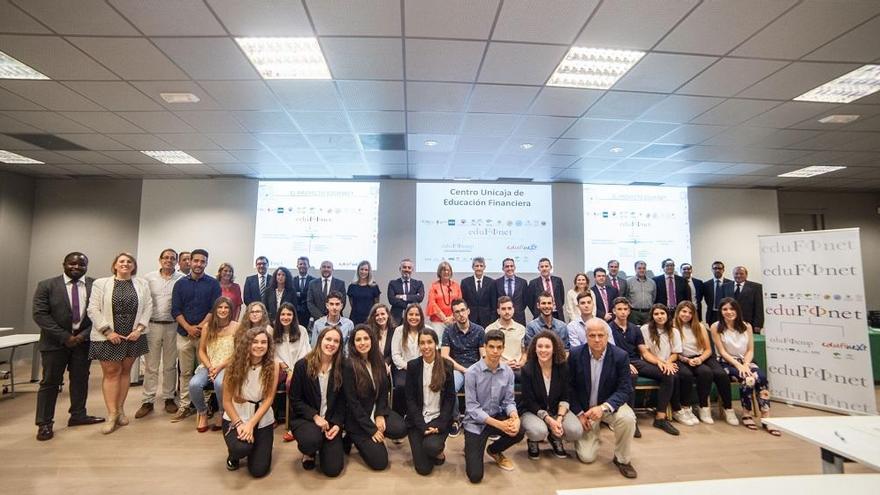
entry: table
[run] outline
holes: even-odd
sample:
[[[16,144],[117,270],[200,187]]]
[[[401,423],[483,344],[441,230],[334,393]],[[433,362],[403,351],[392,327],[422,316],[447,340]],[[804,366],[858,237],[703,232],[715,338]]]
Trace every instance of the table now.
[[[31,382],[35,382],[39,380],[40,357],[38,348],[39,334],[15,334],[0,337],[0,350],[11,349],[9,364],[9,370],[11,386],[11,397],[15,396],[15,373],[14,366],[16,348],[28,345],[33,345],[32,357]]]
[[[557,490],[557,495],[704,495],[714,493],[796,493],[800,495],[827,495],[831,493],[845,493],[849,495],[875,495],[880,484],[880,474],[836,474],[832,475],[816,475],[782,476],[709,480],[684,482],[631,485],[589,489]]]
[[[764,418],[762,422],[801,439],[819,446],[821,451],[823,474],[843,473],[843,462],[847,460],[859,462],[876,470],[880,470],[880,416],[821,416],[813,417]],[[875,492],[879,485],[875,485]]]

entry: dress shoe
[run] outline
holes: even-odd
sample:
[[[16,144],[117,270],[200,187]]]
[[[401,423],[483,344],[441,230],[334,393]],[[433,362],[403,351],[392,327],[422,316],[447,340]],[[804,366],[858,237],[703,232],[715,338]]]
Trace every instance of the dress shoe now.
[[[51,422],[47,424],[43,424],[38,427],[38,432],[35,438],[39,441],[46,441],[52,439],[54,435],[53,430],[53,426]]]
[[[291,442],[295,440],[295,438],[292,432],[288,431],[284,433],[283,437],[283,441],[286,442]]]
[[[440,455],[433,459],[433,462],[435,466],[439,466],[444,464],[446,461],[446,457],[445,453],[441,453]]]
[[[232,471],[239,469],[240,465],[240,460],[236,459],[232,459],[231,457],[228,457],[226,461],[226,466],[227,470]]]
[[[174,400],[175,399],[166,399],[164,408],[165,412],[169,414],[173,414],[177,412],[178,411],[178,407]]]
[[[151,403],[143,403],[140,408],[136,411],[135,416],[136,419],[140,419],[144,417],[153,412],[155,406]]]
[[[670,421],[666,419],[654,419],[653,426],[664,431],[669,434],[675,436],[679,435],[679,431],[676,427],[672,425]]]
[[[308,471],[313,470],[314,470],[316,466],[316,462],[315,457],[309,457],[303,456],[302,461],[302,465],[303,469]]]
[[[642,436],[641,432],[637,423],[635,426],[634,438],[641,438]]]
[[[615,456],[613,460],[613,464],[618,467],[621,474],[626,478],[633,479],[637,477],[637,473],[631,463],[622,463],[618,461]]]
[[[68,422],[68,427],[84,425],[90,425],[105,422],[106,420],[105,418],[101,417],[87,415],[82,417],[70,418]]]
[[[180,407],[177,411],[173,417],[172,416],[171,422],[179,422],[183,420],[194,413],[194,410],[188,407]]]
[[[206,432],[209,428],[209,424],[201,425],[200,426],[200,422],[204,419],[207,423],[207,419],[206,416],[200,413],[197,413],[197,432],[202,433]]]

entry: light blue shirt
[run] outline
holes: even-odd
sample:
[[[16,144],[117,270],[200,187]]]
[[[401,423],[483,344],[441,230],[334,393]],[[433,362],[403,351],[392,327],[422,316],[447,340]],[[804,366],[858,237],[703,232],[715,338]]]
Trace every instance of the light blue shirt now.
[[[481,359],[465,371],[465,396],[466,410],[463,422],[466,431],[476,434],[481,434],[489,417],[510,416],[516,409],[514,398],[514,374],[510,367],[500,362],[493,372],[487,365],[485,359]]]
[[[590,356],[591,381],[590,388],[590,392],[589,407],[595,407],[598,403],[598,393],[602,369],[607,350],[607,346],[598,360],[595,358],[591,350],[587,350]]]
[[[567,324],[567,327],[570,349],[587,343],[586,332],[586,324],[580,315]],[[609,337],[609,344],[615,345],[613,333],[609,325],[605,320],[599,319],[606,327]]]
[[[532,339],[539,333],[544,330],[548,330],[552,331],[558,335],[563,344],[565,349],[568,350],[570,342],[568,330],[567,326],[563,321],[553,318],[550,326],[547,326],[544,321],[543,317],[537,317],[526,325],[526,332],[523,341],[523,346],[528,348]]]
[[[311,346],[314,348],[317,342],[317,337],[320,332],[327,327],[336,326],[340,328],[342,335],[342,341],[340,344],[343,350],[347,349],[346,344],[350,335],[354,328],[353,322],[349,319],[341,315],[338,322],[334,323],[330,323],[327,316],[323,316],[323,317],[315,321],[312,328]]]

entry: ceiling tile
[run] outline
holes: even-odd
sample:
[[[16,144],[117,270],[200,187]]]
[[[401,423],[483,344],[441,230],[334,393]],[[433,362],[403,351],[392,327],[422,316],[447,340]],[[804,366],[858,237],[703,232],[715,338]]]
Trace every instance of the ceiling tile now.
[[[576,118],[562,117],[538,116],[526,116],[513,134],[516,136],[531,137],[558,137],[565,132],[565,130],[575,122]]]
[[[310,24],[301,0],[207,0],[210,7],[232,36],[279,36],[310,37],[315,35]]]
[[[254,169],[248,165],[237,163],[232,164],[212,164],[212,168],[216,170],[220,173],[228,175],[251,175],[255,173]]]
[[[664,99],[665,95],[649,93],[634,93],[609,91],[587,111],[586,116],[596,118],[626,118],[633,119],[644,113],[650,108]]]
[[[700,124],[723,125],[736,125],[745,121],[778,105],[779,102],[760,100],[729,99],[694,119],[690,122]]]
[[[1,133],[39,133],[41,129],[23,123],[10,117],[0,114],[0,149],[35,149],[34,145],[4,135]]]
[[[165,55],[146,39],[142,38],[70,37],[69,41],[121,77],[132,80],[162,80],[187,79],[186,74],[174,65]]]
[[[671,95],[652,107],[646,112],[639,117],[640,120],[678,123],[687,122],[711,108],[723,102],[724,98]]]
[[[179,111],[175,113],[178,117],[198,131],[205,133],[236,133],[245,132],[244,128],[237,121],[229,112],[223,111]]]
[[[440,3],[435,0],[405,0],[405,37],[427,37],[473,39],[488,39],[498,8],[499,0],[448,0]]]
[[[302,133],[334,133],[338,132],[345,133],[351,133],[352,131],[345,112],[292,112],[291,115]]]
[[[53,133],[64,132],[74,132],[87,133],[94,132],[89,128],[81,125],[55,112],[29,111],[8,111],[3,114],[19,121],[47,132]]]
[[[465,41],[406,39],[406,80],[473,82],[476,78],[477,73],[486,44],[485,42]]]
[[[761,127],[737,126],[729,129],[704,142],[705,145],[749,146],[768,137],[774,130]]]
[[[270,149],[286,148],[289,149],[307,149],[311,147],[307,140],[302,134],[294,133],[263,133],[256,135],[256,139],[266,147]],[[232,153],[241,159],[242,153]],[[255,156],[262,156],[258,154]]]
[[[126,82],[105,82],[68,82],[64,84],[107,109],[113,111],[143,111],[162,110],[162,107]]]
[[[713,57],[689,55],[650,53],[644,57],[613,86],[615,90],[643,91],[654,92],[673,92],[718,59]]]
[[[170,149],[170,144],[151,134],[105,134],[110,138],[131,148],[138,151],[159,150],[166,150]],[[118,159],[117,155],[110,155]],[[152,160],[152,158],[147,157],[148,160]],[[126,162],[129,160],[122,160],[121,161]]]
[[[747,121],[748,125],[765,127],[784,128],[790,126],[815,116],[823,112],[837,107],[839,105],[832,104],[809,102],[791,101],[782,104],[770,110]]]
[[[678,90],[677,93],[696,95],[719,96],[725,97],[734,95],[771,74],[786,65],[786,62],[764,60],[723,58],[712,66]]]
[[[670,133],[656,140],[658,143],[675,144],[690,145],[700,143],[727,129],[725,126],[699,125],[682,125]]]
[[[115,80],[119,78],[110,72],[60,37],[14,35],[0,35],[0,50],[55,80]]]
[[[152,133],[191,133],[196,131],[180,119],[170,112],[165,111],[163,112],[118,112],[117,114],[122,117],[145,130]]]
[[[197,36],[222,36],[227,34],[202,0],[151,0],[147,2],[139,0],[109,0],[112,5],[147,36],[172,36],[176,35]]]
[[[456,147],[456,151],[465,152],[472,152],[495,153],[499,150],[506,140],[506,136],[463,135],[459,135],[457,140]]]
[[[524,113],[534,99],[540,88],[535,87],[478,84],[474,88],[470,101],[469,112],[508,113]]]
[[[508,136],[513,130],[519,119],[519,115],[505,114],[477,113],[467,113],[460,133],[464,135],[483,136]]]
[[[407,116],[407,129],[409,133],[432,134],[457,134],[462,124],[463,118],[463,114],[459,113],[437,112],[409,112]]]
[[[492,35],[492,40],[497,40],[563,44],[568,45],[572,43],[599,2],[595,0],[558,0],[551,2],[536,2],[529,0],[505,0]]]
[[[18,0],[17,4],[24,10],[41,21],[58,34],[116,35],[138,35],[137,31],[119,14],[102,0],[78,0],[74,2],[62,0]]]
[[[581,118],[565,133],[564,138],[579,139],[604,140],[610,137],[630,123],[624,120],[611,120],[587,118]]]
[[[406,164],[406,151],[365,151],[363,152],[366,162],[372,164]]]
[[[754,143],[756,146],[772,148],[797,147],[796,143],[813,138],[821,134],[821,131],[799,130],[794,130],[784,129],[775,131]]]
[[[240,133],[209,133],[205,135],[216,143],[222,148],[228,150],[259,150],[264,147],[259,141],[250,134]]]
[[[14,6],[8,1],[0,1],[0,32],[13,33],[23,33],[48,34],[52,32],[25,13]]]
[[[134,86],[142,92],[167,109],[172,110],[220,110],[220,105],[213,98],[196,83],[192,81],[128,81]],[[161,98],[161,93],[170,93],[190,93],[198,97],[200,101],[193,103],[168,103]]]
[[[93,102],[58,83],[54,81],[0,80],[0,86],[10,91],[50,110],[89,111],[99,111],[104,109]]]
[[[880,32],[880,16],[875,18],[859,26],[851,31],[821,47],[803,58],[809,60],[843,61],[867,63],[875,60],[880,52],[880,37],[875,33]]]
[[[407,135],[407,149],[416,152],[433,153],[446,155],[451,151],[455,149],[457,136],[449,134],[431,133],[412,133]],[[427,144],[433,140],[434,144]]]
[[[162,133],[155,136],[171,145],[172,149],[181,150],[219,150],[220,146],[203,134],[179,133],[170,134]]]
[[[397,38],[321,38],[321,46],[334,80],[355,79],[370,79],[403,80],[403,60],[401,40]]]
[[[402,82],[388,81],[339,81],[338,87],[347,110],[387,110],[391,111],[404,110],[404,86]],[[415,83],[411,83],[407,86],[408,90]]]
[[[72,142],[85,148],[96,151],[113,150],[128,150],[129,147],[103,135],[94,133],[88,134],[71,134],[59,133],[57,136]]]
[[[478,78],[479,82],[488,83],[500,83],[541,85],[545,83],[567,51],[567,47],[513,43],[503,43],[491,42],[489,46]]]
[[[142,133],[145,131],[113,113],[107,112],[62,112],[64,116],[81,124],[95,131],[103,133]]]
[[[42,110],[42,107],[4,89],[0,89],[0,110]]]
[[[259,76],[236,43],[231,38],[154,38],[153,42],[181,68],[194,79],[204,80],[249,79],[259,79]]]
[[[805,62],[795,62],[738,94],[741,97],[788,100],[792,99],[806,92],[853,70],[859,67],[857,65]]]
[[[293,80],[274,80],[266,81],[269,87],[275,94],[284,107],[294,111],[303,110],[337,110],[341,107],[333,81]]]
[[[604,91],[598,90],[589,90],[568,88],[544,87],[532,105],[529,111],[530,114],[565,116],[577,117],[581,115],[596,101],[604,94]]]
[[[234,111],[233,115],[245,128],[252,132],[298,132],[295,126],[286,113],[282,112],[239,111]]]
[[[404,133],[406,128],[404,113],[396,111],[359,111],[348,113],[353,128],[356,133]]]
[[[154,164],[158,163],[156,160],[138,151],[106,151],[102,153],[125,164]],[[157,148],[153,146],[148,146],[146,147],[137,147],[136,149],[148,150]],[[158,149],[167,149],[168,144],[164,144],[164,147]],[[158,143],[146,143],[143,144],[160,144]],[[126,135],[130,137],[135,135]]]
[[[263,81],[202,81],[200,84],[221,107],[228,110],[275,110],[280,108],[280,104]]]
[[[561,139],[559,139],[548,148],[549,152],[557,154],[563,154],[580,156],[588,154],[605,141],[597,140]]]
[[[657,123],[647,122],[633,122],[612,137],[615,141],[651,142],[672,131],[678,127],[676,124]]]
[[[235,163],[238,159],[226,151],[218,150],[194,150],[189,153],[203,163]]]
[[[442,111],[459,112],[464,110],[472,85],[468,84],[450,83],[408,82],[406,86],[406,105],[408,110],[423,111]]]
[[[594,47],[641,50],[648,50],[694,6],[699,0],[616,0],[612,2],[603,2],[577,40],[576,45]],[[632,15],[636,11],[640,15]]]
[[[360,0],[356,2],[345,0],[307,0],[306,3],[312,20],[319,36],[337,35],[354,36],[401,36],[401,17],[400,10],[401,2],[397,0]]]

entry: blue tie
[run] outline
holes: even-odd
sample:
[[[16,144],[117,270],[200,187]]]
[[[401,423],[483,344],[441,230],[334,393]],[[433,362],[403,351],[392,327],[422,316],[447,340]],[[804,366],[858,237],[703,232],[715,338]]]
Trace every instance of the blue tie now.
[[[513,289],[512,287],[513,283],[513,279],[509,278],[507,280],[507,295],[512,298],[513,293]]]

